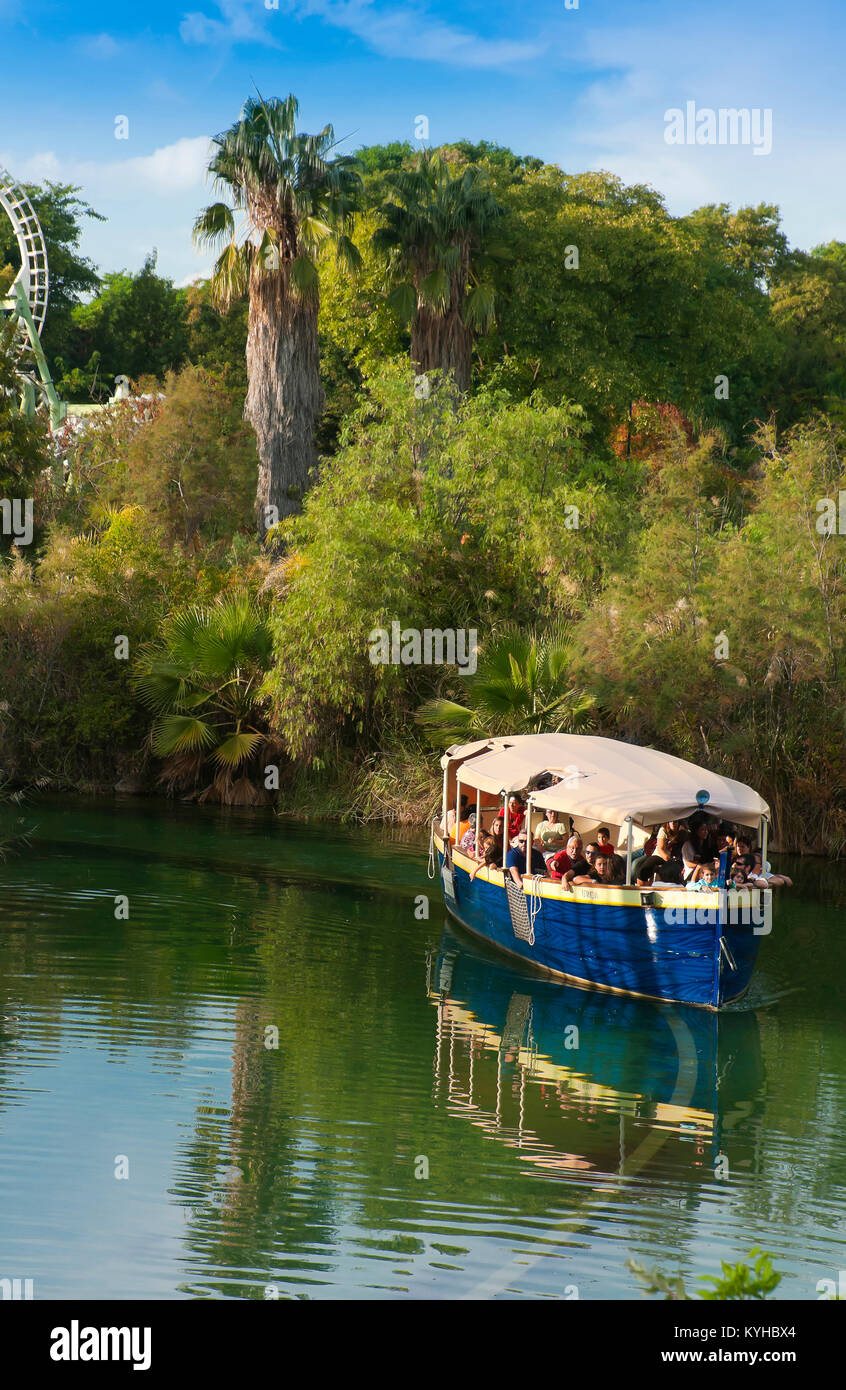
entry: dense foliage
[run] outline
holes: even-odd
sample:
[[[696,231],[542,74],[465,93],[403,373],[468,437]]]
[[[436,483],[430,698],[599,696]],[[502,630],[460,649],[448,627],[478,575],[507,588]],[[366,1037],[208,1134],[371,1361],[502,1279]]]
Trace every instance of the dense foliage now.
[[[18,780],[37,774],[64,785],[110,785],[127,776],[233,800],[262,800],[266,759],[279,766],[281,803],[423,819],[436,792],[431,743],[488,728],[585,728],[665,748],[753,783],[772,802],[783,843],[841,853],[846,845],[846,417],[846,245],[834,242],[806,253],[787,245],[776,208],[711,206],[672,218],[657,191],[600,173],[573,174],[491,144],[460,142],[424,159],[405,143],[369,147],[324,184],[325,231],[296,191],[309,156],[292,127],[282,162],[298,251],[285,272],[290,315],[308,303],[310,361],[321,363],[319,387],[309,378],[309,409],[323,392],[307,490],[262,546],[254,508],[261,450],[246,420],[249,267],[221,264],[216,280],[177,290],[149,259],[140,271],[98,274],[78,256],[80,220],[91,213],[74,188],[32,189],[61,271],[65,306],[50,324],[49,355],[68,397],[103,399],[121,370],[143,388],[145,398],[120,403],[53,437],[16,414],[9,363],[0,363],[0,472],[4,495],[35,497],[35,540],[27,547],[0,546],[0,770]],[[259,635],[245,665],[181,668],[211,621],[221,634],[244,602]],[[426,631],[479,639],[474,667],[416,660],[412,637]],[[266,168],[238,122],[222,139],[221,154]],[[151,674],[165,665],[179,688],[170,706],[149,710]],[[197,747],[167,746],[162,719],[189,720]],[[462,368],[440,347],[438,314],[461,339]],[[228,771],[214,754],[232,733],[244,754]],[[211,741],[182,700],[216,711]],[[274,268],[279,228],[268,212],[266,257]],[[206,229],[232,233],[231,217],[206,212]],[[410,662],[390,649],[394,631],[409,642]],[[260,371],[273,379],[274,349],[265,343]]]

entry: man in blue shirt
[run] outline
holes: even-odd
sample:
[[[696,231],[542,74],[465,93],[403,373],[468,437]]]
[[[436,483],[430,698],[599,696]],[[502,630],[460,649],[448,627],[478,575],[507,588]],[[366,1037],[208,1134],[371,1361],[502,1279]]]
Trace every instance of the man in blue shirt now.
[[[518,838],[517,846],[509,850],[506,859],[506,866],[517,885],[522,886],[523,876],[527,874],[534,875],[538,874],[542,876],[547,872],[543,854],[533,846],[530,855],[530,866],[527,870],[527,831],[520,831]]]

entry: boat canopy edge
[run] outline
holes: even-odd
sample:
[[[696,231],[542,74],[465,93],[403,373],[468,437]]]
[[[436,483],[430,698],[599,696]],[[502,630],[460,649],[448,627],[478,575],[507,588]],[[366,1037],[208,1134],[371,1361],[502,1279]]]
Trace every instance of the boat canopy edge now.
[[[445,771],[454,768],[462,784],[497,797],[529,786],[548,773],[560,779],[554,784],[531,794],[532,803],[598,823],[606,821],[619,826],[629,815],[634,823],[647,828],[668,820],[685,819],[700,809],[744,826],[757,826],[763,816],[769,818],[769,806],[759,794],[744,784],[661,751],[594,735],[540,734],[488,739],[450,747],[440,761]]]

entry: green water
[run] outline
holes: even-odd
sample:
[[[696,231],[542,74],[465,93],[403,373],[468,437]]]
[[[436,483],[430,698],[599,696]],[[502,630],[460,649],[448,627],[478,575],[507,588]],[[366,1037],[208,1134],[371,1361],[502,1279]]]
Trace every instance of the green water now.
[[[786,1275],[777,1296],[815,1300],[817,1282],[846,1267],[846,939],[846,866],[782,860],[798,886],[780,898],[747,1007],[718,1026],[701,1011],[664,1010],[534,981],[450,934],[421,840],[277,820],[273,816],[131,802],[102,806],[46,803],[1,817],[0,838],[20,814],[35,828],[32,844],[0,866],[0,1278],[32,1278],[35,1298],[306,1297],[310,1298],[641,1297],[628,1258],[695,1281],[762,1244]]]

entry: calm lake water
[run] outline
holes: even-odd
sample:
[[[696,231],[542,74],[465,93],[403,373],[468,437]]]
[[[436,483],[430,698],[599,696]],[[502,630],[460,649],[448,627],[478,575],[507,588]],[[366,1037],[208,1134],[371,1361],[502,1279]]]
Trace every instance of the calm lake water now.
[[[751,998],[726,1017],[550,985],[511,969],[449,929],[421,840],[290,822],[267,815],[135,802],[101,806],[46,803],[0,816],[0,838],[20,818],[35,828],[31,846],[0,865],[0,1278],[32,1278],[35,1298],[286,1298],[641,1298],[629,1259],[696,1282],[760,1244],[786,1274],[776,1296],[815,1300],[817,1282],[846,1267],[846,865],[781,859],[798,886],[777,899],[773,935],[764,942]],[[119,897],[128,898],[128,919],[114,917]]]

